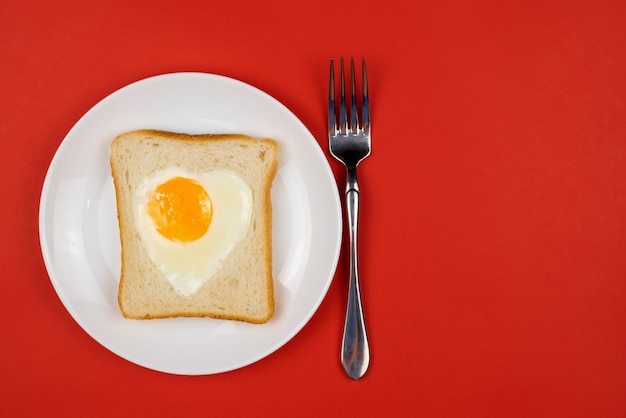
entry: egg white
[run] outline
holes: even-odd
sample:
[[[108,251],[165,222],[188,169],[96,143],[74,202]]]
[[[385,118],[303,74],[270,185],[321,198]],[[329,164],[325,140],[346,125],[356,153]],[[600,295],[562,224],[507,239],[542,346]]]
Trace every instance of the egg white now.
[[[199,290],[218,270],[239,241],[245,236],[251,221],[253,201],[251,189],[241,177],[231,170],[218,170],[199,174],[189,172],[180,168],[168,168],[146,178],[136,190],[133,201],[136,225],[141,239],[150,258],[178,293],[184,296],[190,296]],[[176,242],[163,237],[157,230],[153,220],[147,211],[147,206],[154,190],[161,184],[174,177],[183,177],[192,179],[202,185],[210,198],[213,212],[211,222],[207,232],[197,240],[189,242]]]

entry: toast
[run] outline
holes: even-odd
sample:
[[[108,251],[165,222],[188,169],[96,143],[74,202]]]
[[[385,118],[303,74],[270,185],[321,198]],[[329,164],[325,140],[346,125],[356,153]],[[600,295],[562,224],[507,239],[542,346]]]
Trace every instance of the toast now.
[[[176,317],[207,317],[257,323],[267,322],[274,314],[274,286],[272,274],[272,218],[271,187],[277,171],[279,151],[278,144],[272,139],[259,139],[237,134],[219,134],[193,135],[151,130],[139,130],[121,134],[112,142],[110,162],[115,188],[121,247],[121,274],[118,292],[118,303],[124,318],[145,319]],[[234,172],[250,187],[252,202],[249,225],[213,274],[196,290],[188,294],[182,294],[165,275],[147,249],[145,236],[141,234],[138,226],[143,215],[137,215],[137,192],[147,177],[170,168],[181,169],[191,173]]]

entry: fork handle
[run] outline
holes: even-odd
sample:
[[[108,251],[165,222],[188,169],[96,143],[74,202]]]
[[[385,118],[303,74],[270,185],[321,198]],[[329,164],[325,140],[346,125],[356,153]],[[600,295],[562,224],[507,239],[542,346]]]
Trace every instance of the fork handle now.
[[[357,246],[358,214],[359,204],[359,192],[356,180],[356,170],[349,170],[346,197],[347,218],[349,230],[350,260],[350,269],[348,298],[342,343],[341,358],[342,366],[349,377],[356,380],[361,378],[365,373],[369,365],[369,348],[361,300],[358,269]]]

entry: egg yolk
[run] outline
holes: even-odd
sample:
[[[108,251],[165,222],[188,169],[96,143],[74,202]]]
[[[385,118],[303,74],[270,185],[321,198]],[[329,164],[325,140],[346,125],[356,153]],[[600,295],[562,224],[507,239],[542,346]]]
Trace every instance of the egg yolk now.
[[[159,233],[166,238],[173,241],[186,242],[193,241],[203,236],[208,230],[212,215],[212,207],[210,197],[202,186],[197,182],[191,179],[182,177],[175,177],[159,185],[154,192],[147,205],[147,211],[153,220]]]

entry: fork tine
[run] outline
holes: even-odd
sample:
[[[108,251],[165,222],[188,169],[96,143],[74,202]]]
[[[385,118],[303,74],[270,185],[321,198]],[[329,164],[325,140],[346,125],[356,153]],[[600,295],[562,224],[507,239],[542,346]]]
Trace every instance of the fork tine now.
[[[335,134],[337,127],[336,109],[335,100],[335,90],[334,67],[334,60],[332,57],[330,60],[329,93],[328,110],[328,124],[329,134]]]
[[[354,64],[354,59],[355,58],[351,57],[351,100],[350,121],[350,125],[349,127],[352,132],[356,134],[359,126],[358,119],[358,114],[356,100],[356,86]]]
[[[370,127],[370,115],[369,96],[367,79],[365,58],[362,58],[362,126],[363,132],[367,135],[369,135]]]
[[[347,118],[346,105],[345,86],[344,63],[343,57],[341,57],[340,63],[340,105],[339,126],[340,134],[345,135],[347,131]]]

